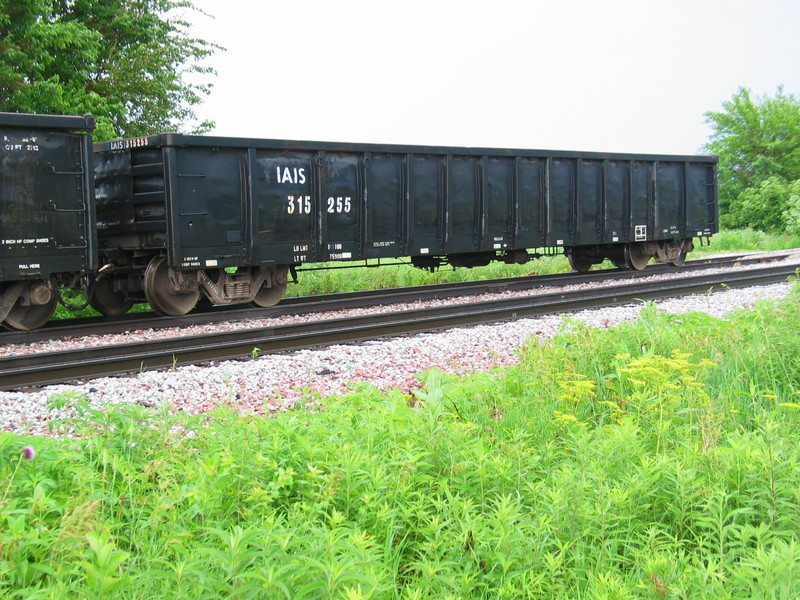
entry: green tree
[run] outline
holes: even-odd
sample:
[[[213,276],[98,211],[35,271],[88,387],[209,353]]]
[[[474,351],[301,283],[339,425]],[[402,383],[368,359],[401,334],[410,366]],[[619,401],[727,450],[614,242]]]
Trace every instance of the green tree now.
[[[209,91],[214,71],[201,63],[219,47],[204,40],[191,37],[185,15],[196,9],[189,0],[0,0],[0,110],[61,114],[93,113],[98,123],[95,135],[99,140],[142,135],[171,130],[205,131],[213,124],[206,122],[198,123],[194,109]]]
[[[774,97],[753,98],[749,89],[740,88],[729,101],[723,102],[723,112],[706,112],[706,121],[713,129],[705,149],[719,156],[720,208],[724,225],[732,227],[751,227],[765,231],[784,231],[788,225],[789,195],[788,191],[800,177],[800,102],[794,95],[786,94],[780,86]]]

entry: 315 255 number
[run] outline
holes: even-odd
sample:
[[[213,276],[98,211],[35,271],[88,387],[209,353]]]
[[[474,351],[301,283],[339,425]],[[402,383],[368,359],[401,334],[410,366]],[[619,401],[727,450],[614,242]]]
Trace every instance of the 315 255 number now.
[[[287,212],[291,215],[306,215],[311,214],[312,204],[310,195],[287,195]],[[331,196],[327,198],[327,212],[330,214],[335,214],[350,213],[352,209],[352,198],[348,196],[344,197],[339,196],[335,197]]]

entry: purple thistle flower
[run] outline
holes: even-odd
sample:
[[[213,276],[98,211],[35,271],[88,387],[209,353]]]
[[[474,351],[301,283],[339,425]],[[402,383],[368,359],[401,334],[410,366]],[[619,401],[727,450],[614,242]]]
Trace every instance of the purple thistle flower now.
[[[21,452],[21,456],[26,460],[33,460],[36,454],[35,449],[31,446],[25,446]]]

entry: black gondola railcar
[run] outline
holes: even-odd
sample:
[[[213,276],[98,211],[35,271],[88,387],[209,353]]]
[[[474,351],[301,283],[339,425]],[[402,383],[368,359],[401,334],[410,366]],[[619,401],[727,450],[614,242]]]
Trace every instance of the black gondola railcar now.
[[[98,238],[103,268],[92,289],[93,306],[108,315],[126,311],[134,300],[146,300],[162,315],[179,315],[190,311],[200,299],[216,304],[250,302],[270,307],[283,297],[289,270],[304,263],[407,257],[418,267],[486,265],[491,261],[526,262],[533,247],[566,253],[573,267],[581,272],[608,257],[619,266],[641,269],[652,259],[680,264],[692,247],[692,238],[709,236],[717,231],[716,158],[528,150],[485,149],[282,141],[162,134],[95,145]]]
[[[11,328],[27,330],[39,327],[48,321],[56,308],[60,287],[81,287],[83,276],[96,267],[97,255],[95,241],[93,163],[91,132],[95,126],[92,116],[67,116],[0,113],[0,290],[0,322]]]

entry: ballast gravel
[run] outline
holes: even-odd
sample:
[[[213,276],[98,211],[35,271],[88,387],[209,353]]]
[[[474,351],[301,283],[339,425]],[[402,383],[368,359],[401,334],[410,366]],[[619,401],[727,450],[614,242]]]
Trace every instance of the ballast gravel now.
[[[409,392],[420,385],[417,374],[433,367],[455,374],[466,374],[512,364],[517,361],[517,350],[531,335],[543,339],[553,337],[568,320],[576,320],[593,327],[608,328],[639,317],[642,303],[575,312],[567,316],[555,315],[487,325],[458,328],[447,331],[306,350],[289,354],[261,356],[253,359],[183,367],[172,370],[147,372],[128,377],[101,378],[75,385],[56,385],[29,392],[0,392],[0,430],[36,435],[49,433],[48,424],[54,419],[67,419],[73,415],[76,400],[83,399],[98,408],[108,404],[135,403],[150,407],[170,406],[172,410],[200,413],[225,405],[253,414],[268,414],[289,409],[298,404],[316,404],[325,396],[346,394],[353,386],[368,383],[380,389],[397,388]],[[788,282],[667,300],[655,303],[659,310],[672,313],[703,312],[722,318],[735,309],[750,306],[760,299],[783,299],[789,291]],[[51,409],[50,401],[59,398],[60,409]],[[136,335],[156,335],[152,332],[140,332]]]

